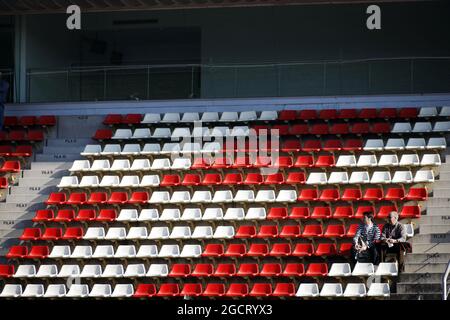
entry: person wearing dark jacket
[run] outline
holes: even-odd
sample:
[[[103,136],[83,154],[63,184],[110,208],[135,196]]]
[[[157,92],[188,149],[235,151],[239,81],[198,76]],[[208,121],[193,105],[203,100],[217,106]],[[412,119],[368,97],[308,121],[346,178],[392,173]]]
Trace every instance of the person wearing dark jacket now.
[[[363,215],[363,219],[362,223],[358,227],[356,233],[353,239],[353,246],[352,251],[356,261],[363,262],[371,262],[377,265],[378,263],[378,253],[376,243],[380,238],[380,231],[377,225],[373,221],[374,218],[372,213],[366,211]]]
[[[399,216],[397,212],[393,211],[388,214],[388,222],[384,226],[382,231],[381,236],[382,245],[380,246],[381,256],[382,260],[384,260],[387,253],[394,253],[397,255],[397,259],[399,266],[402,271],[403,267],[403,258],[406,252],[402,248],[401,243],[406,242],[406,230],[405,226],[398,221]]]

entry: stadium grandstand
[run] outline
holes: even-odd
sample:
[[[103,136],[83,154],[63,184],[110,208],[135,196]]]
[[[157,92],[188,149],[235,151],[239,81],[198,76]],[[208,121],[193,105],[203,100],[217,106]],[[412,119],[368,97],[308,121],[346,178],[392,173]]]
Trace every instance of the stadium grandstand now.
[[[334,299],[373,300],[446,300],[450,257],[450,98],[449,3],[438,1],[380,1],[380,28],[369,29],[368,1],[261,0],[249,1],[158,1],[134,0],[44,1],[0,0],[0,67],[4,101],[0,145],[0,301],[35,299],[99,299],[146,300],[171,299],[208,300],[220,298],[278,300]],[[406,241],[394,243],[395,254],[383,247],[383,239],[364,240],[362,220],[372,217],[371,228],[383,230],[388,220],[397,215]],[[81,28],[68,29],[68,5],[78,5]],[[353,251],[360,242],[379,254],[379,259]]]

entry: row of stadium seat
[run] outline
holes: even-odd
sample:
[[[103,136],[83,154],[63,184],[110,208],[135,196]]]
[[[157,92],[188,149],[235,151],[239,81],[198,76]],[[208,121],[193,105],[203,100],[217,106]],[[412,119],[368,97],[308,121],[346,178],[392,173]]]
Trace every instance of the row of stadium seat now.
[[[21,165],[20,161],[10,160],[6,160],[8,161],[4,161],[0,169],[0,174],[15,173],[19,173],[21,170]]]
[[[24,142],[22,141],[31,142],[39,142],[44,140],[44,132],[41,130],[31,130],[27,131],[23,130],[13,130],[9,132],[10,133],[4,131],[0,131],[0,141],[17,142]]]
[[[56,116],[45,115],[40,117],[32,116],[24,116],[20,117],[12,116],[5,116],[3,126],[6,127],[30,127],[35,126],[48,127],[56,125]]]
[[[6,157],[4,158],[13,157],[29,157],[32,155],[33,151],[32,146],[28,145],[19,145],[15,147],[16,146],[10,145],[3,145],[1,146],[0,147],[0,157]]]

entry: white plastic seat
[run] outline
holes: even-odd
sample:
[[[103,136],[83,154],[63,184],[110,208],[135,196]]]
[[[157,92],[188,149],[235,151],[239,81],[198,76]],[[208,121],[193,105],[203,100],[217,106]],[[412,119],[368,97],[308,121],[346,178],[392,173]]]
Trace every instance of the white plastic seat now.
[[[105,237],[105,229],[102,227],[88,227],[83,237],[83,239],[96,240],[104,239]]]
[[[147,228],[145,227],[130,227],[130,228],[126,237],[126,239],[146,239],[148,236]]]
[[[317,283],[301,283],[296,293],[296,296],[299,297],[315,297],[319,296],[319,288]]]
[[[328,184],[348,184],[349,179],[348,174],[347,172],[331,172],[328,178]]]
[[[426,145],[425,139],[423,138],[410,138],[408,141],[406,147],[404,148],[408,150],[417,149],[425,149]]]
[[[223,212],[222,208],[206,208],[203,214],[202,219],[204,221],[210,221],[223,220]]]
[[[125,144],[121,152],[122,155],[138,155],[141,153],[141,149],[139,144]]]
[[[350,184],[365,184],[370,182],[369,173],[366,171],[356,171],[351,173],[349,181]]]
[[[174,191],[169,202],[172,203],[189,203],[191,199],[191,196],[189,192],[187,191]]]
[[[121,240],[126,239],[126,229],[123,227],[110,227],[107,232],[105,238],[105,239],[110,240]]]
[[[413,237],[414,235],[414,225],[410,223],[411,224],[404,224],[406,232],[406,236],[409,238]]]
[[[172,228],[172,232],[170,234],[169,239],[189,239],[191,236],[191,231],[189,227],[187,226],[176,226]]]
[[[448,121],[437,121],[434,126],[432,131],[435,132],[445,132],[450,131],[450,122]],[[430,125],[431,127],[431,124]],[[431,132],[431,129],[430,130]]]
[[[159,186],[160,182],[159,176],[157,175],[144,175],[141,180],[139,185],[140,187]]]
[[[398,266],[396,262],[394,263],[381,262],[378,266],[378,267],[375,273],[375,276],[397,276],[398,274]]]
[[[94,284],[88,296],[94,298],[103,298],[110,297],[112,292],[111,286],[108,284]]]
[[[22,297],[28,297],[32,298],[37,297],[42,297],[44,294],[44,286],[41,284],[27,284],[21,296]]]
[[[416,122],[412,130],[412,132],[417,133],[431,132],[432,130],[432,126],[430,122]]]
[[[119,176],[113,175],[105,175],[100,182],[99,186],[102,187],[118,187],[120,183],[120,179]]]
[[[352,272],[351,271],[351,267],[349,263],[333,263],[331,266],[329,271],[328,274],[329,277],[344,277],[351,276]]]
[[[61,298],[65,297],[67,292],[66,290],[66,286],[63,284],[49,284],[43,296],[45,298]]]
[[[34,277],[36,274],[36,267],[33,265],[19,265],[14,275],[14,277]]]
[[[152,227],[149,234],[148,239],[168,239],[169,237],[169,231],[168,227]]]
[[[364,283],[348,283],[346,286],[343,296],[349,298],[361,298],[366,296],[367,294],[366,287]]]
[[[80,269],[81,268],[77,265],[62,265],[58,274],[58,277],[66,278],[73,277],[78,278],[81,272]]]
[[[367,296],[370,297],[389,297],[390,295],[390,291],[389,284],[387,283],[378,283],[372,282],[367,293]]]
[[[231,133],[229,127],[221,126],[217,126],[213,128],[212,129],[210,135],[210,136],[215,137],[226,137],[231,135]]]
[[[356,157],[353,155],[342,155],[338,157],[338,158],[335,165],[337,167],[355,167],[357,163],[356,162]]]
[[[83,171],[89,171],[90,169],[90,162],[87,160],[75,160],[69,170],[70,172]]]
[[[23,291],[22,290],[22,286],[19,284],[5,284],[1,293],[0,292],[0,297],[7,298],[16,298],[21,296]]]
[[[258,119],[257,115],[255,111],[244,111],[240,112],[238,121],[243,122],[254,121]]]
[[[370,150],[379,151],[383,150],[384,146],[384,143],[382,139],[367,139],[367,140],[363,148],[365,150]]]
[[[190,169],[191,165],[192,165],[191,160],[190,158],[177,158],[175,159],[174,159],[172,164],[171,167],[172,170],[185,170]]]
[[[116,139],[123,140],[132,138],[133,134],[131,129],[117,129],[112,137],[112,139]]]
[[[196,226],[191,236],[192,239],[209,239],[213,237],[213,230],[211,226]]]
[[[141,123],[157,123],[161,121],[161,115],[158,113],[146,113],[144,116],[143,121],[142,119]]]
[[[445,137],[435,137],[429,139],[427,145],[426,144],[426,149],[445,149],[447,145],[446,142]]]
[[[211,202],[212,198],[212,195],[210,191],[195,191],[193,194],[190,202],[193,203],[207,203]]]
[[[222,112],[221,116],[219,121],[224,122],[233,122],[238,121],[239,117],[237,112]]]
[[[130,161],[125,159],[116,159],[118,160],[114,160],[110,170],[113,171],[126,171],[130,170]]]
[[[161,149],[160,144],[156,143],[147,143],[149,144],[145,144],[143,148],[140,153],[140,154],[145,155],[150,155],[148,154],[156,155],[160,153]]]
[[[200,245],[196,245],[189,244],[185,245],[184,245],[180,255],[181,258],[196,258],[201,256],[202,252],[201,246]]]
[[[78,187],[78,177],[76,176],[65,176],[63,177],[62,177],[58,185],[56,186],[59,188],[67,188]]]
[[[439,166],[441,165],[441,161],[440,156],[439,154],[424,154],[420,162],[420,165],[425,166]]]
[[[199,121],[200,118],[199,113],[195,112],[187,112],[185,113],[184,113],[180,121],[181,122],[192,122]]]
[[[395,123],[391,130],[392,133],[407,133],[411,132],[411,124],[408,122],[404,122],[406,123]]]
[[[230,135],[234,137],[242,137],[249,136],[250,131],[248,126],[236,126],[231,129]]]
[[[176,221],[180,220],[181,216],[181,214],[180,209],[172,208],[166,208],[165,210],[164,208],[159,218],[160,221]]]
[[[107,264],[101,276],[104,277],[110,278],[119,277],[123,277],[124,273],[124,269],[122,264]]]
[[[391,175],[389,171],[374,171],[371,178],[370,183],[374,184],[383,183],[390,183],[391,181]]]
[[[129,170],[132,171],[143,171],[150,170],[151,168],[150,161],[147,159],[135,159],[132,164]]]
[[[90,168],[90,171],[109,171],[110,169],[110,164],[109,160],[105,159],[97,159],[99,160],[94,160]]]
[[[278,118],[278,114],[277,111],[262,111],[258,119],[258,120],[263,121],[269,121],[276,120]]]
[[[191,136],[191,132],[189,127],[178,127],[174,129],[171,136],[173,138],[179,139],[180,138],[190,137]]]
[[[209,137],[209,134],[210,132],[208,127],[200,126],[194,126],[193,130],[192,131],[191,136],[195,138],[204,138]]]
[[[138,219],[138,211],[135,209],[122,209],[119,213],[118,217],[117,217],[116,221],[137,221]]]
[[[205,112],[202,114],[201,121],[204,122],[215,122],[219,121],[219,113],[217,112]]]
[[[238,190],[235,195],[234,200],[234,202],[253,202],[255,199],[254,191],[252,190]]]
[[[66,295],[66,297],[73,298],[81,298],[88,297],[89,293],[89,290],[88,285],[84,284],[72,284],[69,289]]]
[[[52,250],[49,255],[49,258],[69,258],[71,255],[71,250],[70,246],[66,245],[57,245],[52,248]]]
[[[127,265],[124,275],[124,277],[144,277],[146,274],[145,265],[143,264],[131,264]]]
[[[418,117],[433,117],[438,115],[437,108],[435,107],[422,107],[419,112]]]
[[[357,262],[354,267],[354,268],[352,272],[352,276],[370,276],[374,274],[374,265],[371,263],[365,263]]]
[[[152,138],[159,138],[157,139],[166,138],[170,138],[171,136],[171,132],[170,128],[155,128],[154,132],[153,130]]]
[[[200,209],[198,208],[185,208],[182,215],[180,218],[181,221],[200,221],[202,217],[202,213]]]
[[[243,208],[228,208],[225,213],[223,220],[244,220],[245,216],[245,213]]]
[[[169,192],[165,191],[154,191],[151,196],[148,202],[149,203],[168,203],[170,199],[170,195]]]
[[[40,266],[36,274],[36,277],[41,278],[52,278],[57,276],[58,274],[58,269],[56,265],[40,265]]]
[[[114,249],[112,245],[97,245],[92,256],[92,258],[110,258],[114,257]]]
[[[387,150],[403,150],[405,147],[405,143],[404,139],[398,138],[389,138],[387,141],[384,149]]]
[[[439,116],[450,116],[450,106],[443,106],[440,111],[439,114]]]
[[[112,298],[121,298],[130,297],[134,295],[134,289],[132,284],[116,284],[113,291],[111,295]]]
[[[266,213],[266,209],[263,207],[254,207],[248,209],[244,219],[247,220],[265,220],[267,215]]]
[[[119,187],[139,187],[140,183],[139,178],[139,176],[133,175],[128,176],[127,174],[127,176],[123,176],[120,182]]]
[[[395,154],[382,154],[379,159],[378,162],[378,166],[384,167],[387,166],[397,166],[399,165],[399,161],[397,155]]]
[[[95,264],[86,264],[82,269],[81,274],[80,272],[80,277],[93,278],[101,277],[102,273],[102,269],[101,265]]]
[[[435,178],[434,179],[434,174],[432,170],[419,170],[415,173],[413,181],[416,183],[430,183],[434,182]]]
[[[307,184],[313,185],[315,184],[322,185],[327,183],[327,178],[326,173],[322,172],[311,172],[308,177],[306,183]]]
[[[132,258],[136,257],[136,249],[134,245],[119,245],[116,250],[114,257],[117,258]]]
[[[378,165],[377,159],[375,155],[371,154],[372,155],[360,155],[358,159],[357,166],[358,167],[374,167]]]
[[[168,158],[161,158],[159,159],[155,159],[152,164],[151,166],[151,170],[169,170],[171,166],[170,161]]]
[[[211,154],[220,152],[220,150],[222,150],[221,144],[218,142],[206,142],[203,146],[202,150],[200,151],[203,153],[209,153]]]
[[[232,190],[220,190],[215,192],[211,202],[214,203],[229,203],[233,201],[233,195],[231,191]]]
[[[257,193],[254,201],[257,202],[275,202],[276,198],[275,191],[273,190],[259,190]]]
[[[296,202],[297,200],[297,194],[296,190],[288,189],[281,189],[276,197],[275,201],[278,202]],[[256,198],[255,201],[256,203]]]
[[[119,155],[121,152],[121,148],[120,144],[106,144],[103,149],[101,153],[101,155]]]
[[[87,187],[91,188],[98,187],[99,185],[99,180],[98,176],[83,176],[80,182],[79,183],[78,187],[84,188]]]
[[[157,221],[159,218],[159,213],[157,209],[142,209],[139,215],[138,220],[139,221]]]
[[[138,250],[137,254],[136,255],[137,258],[144,258],[157,257],[158,255],[158,249],[156,245],[141,245]]]
[[[411,171],[395,171],[393,176],[392,179],[392,183],[397,183],[401,184],[406,183],[410,183],[413,181],[413,177]]]
[[[134,130],[132,137],[132,139],[147,139],[151,137],[151,133],[149,128],[138,128]]]
[[[179,257],[180,253],[180,250],[178,245],[162,245],[158,254],[158,257],[163,258],[172,258]]]
[[[151,264],[149,267],[149,269],[146,275],[148,277],[164,277],[168,276],[168,268],[167,264]]]
[[[90,246],[79,245],[75,247],[70,257],[71,258],[84,258],[84,259],[93,257],[92,256],[92,247]]]
[[[414,153],[415,154],[403,154],[401,157],[399,164],[401,166],[418,166],[420,163],[418,155]]]
[[[162,118],[161,122],[171,123],[175,123],[180,122],[180,114],[178,113],[165,113]]]
[[[83,152],[80,153],[80,155],[85,156],[95,156],[100,155],[102,151],[101,147],[102,146],[97,144],[95,145],[90,144],[86,145],[83,151]]]
[[[231,226],[218,226],[215,231],[213,237],[213,238],[218,239],[230,239],[234,237],[235,233],[234,228]]]
[[[320,296],[323,297],[341,297],[343,294],[343,289],[341,283],[324,283],[320,292]]]
[[[180,143],[174,143],[170,142],[172,143],[166,143],[164,144],[160,153],[163,154],[179,154],[181,151],[181,147]]]

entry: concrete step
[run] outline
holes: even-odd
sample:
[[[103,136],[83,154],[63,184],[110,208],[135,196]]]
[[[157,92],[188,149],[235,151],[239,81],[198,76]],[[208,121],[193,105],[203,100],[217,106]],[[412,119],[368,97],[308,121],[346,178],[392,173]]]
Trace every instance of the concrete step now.
[[[405,268],[404,272],[407,273],[437,273],[442,274],[445,270],[447,266],[447,263],[431,263],[427,264],[419,263],[407,263],[409,264],[405,264]]]
[[[423,273],[419,274],[415,273],[400,273],[397,279],[397,283],[405,282],[406,283],[438,283],[441,281],[442,275],[441,273]]]
[[[70,162],[32,162],[31,165],[31,170],[55,170],[53,171],[60,170],[67,170],[71,167],[72,163]]]
[[[426,215],[421,217],[418,221],[421,225],[433,224],[444,225],[450,225],[450,212],[449,215],[445,215],[437,216],[439,215],[432,216],[428,216]]]
[[[23,212],[28,211],[43,209],[47,206],[41,201],[39,202],[34,202],[14,203],[0,203],[0,215],[1,215],[6,212],[17,211],[15,212],[20,211],[22,210]]]
[[[83,151],[85,146],[83,145],[74,145],[72,146],[45,146],[43,149],[42,153],[45,154],[65,154],[69,153],[70,154],[75,153],[79,153]]]
[[[407,283],[401,282],[403,283],[397,283],[397,294],[409,293],[413,292],[417,294],[424,293],[436,293],[441,291],[441,286],[440,282],[430,283]]]
[[[435,292],[433,293],[403,293],[401,294],[391,293],[390,300],[411,300],[441,300],[442,298],[441,299],[442,294],[439,292]]]
[[[431,224],[424,224],[420,223],[419,230],[420,234],[430,234],[445,233],[449,233],[450,231],[450,224],[445,225]]]
[[[83,146],[83,149],[86,144],[91,144],[95,143],[95,141],[89,138],[67,138],[63,139],[47,139],[47,143],[46,146],[49,147],[64,147],[79,146]]]
[[[428,243],[414,243],[412,247],[412,252],[415,253],[424,253],[428,254],[437,253],[444,254],[450,253],[450,244],[446,243],[440,243],[436,244]]]
[[[427,209],[433,208],[437,207],[436,208],[446,207],[448,208],[450,203],[450,199],[446,198],[436,198],[432,197],[434,198],[429,198],[426,202]]]
[[[48,176],[50,177],[32,178],[20,179],[18,185],[18,187],[29,188],[41,188],[47,186],[54,186],[58,185],[61,179],[60,177],[55,178]]]
[[[31,220],[35,215],[35,211],[30,210],[28,211],[13,211],[2,213],[0,216],[0,223],[1,225],[4,220],[6,225],[12,222],[12,220],[20,219],[25,220]]]
[[[449,181],[446,185],[446,187],[441,187],[433,190],[433,198],[444,198],[449,199],[450,197],[450,183]]]
[[[23,203],[28,202],[37,203],[41,203],[45,202],[48,198],[48,195],[32,194],[10,194],[12,195],[8,195],[6,204],[7,203]]]
[[[450,246],[450,233],[437,233],[435,234],[418,234],[414,236],[411,240],[411,241],[413,245],[417,243],[428,243],[432,244],[441,243],[449,244]]]
[[[419,253],[410,253],[405,256],[405,263],[445,263],[449,261],[450,261],[450,253],[435,253],[431,254]]]
[[[444,207],[427,207],[426,210],[426,216],[442,216],[449,215],[450,209],[449,211],[449,207],[448,207],[442,206]]]
[[[80,155],[79,153],[73,153],[55,154],[51,153],[49,154],[37,154],[36,157],[36,161],[49,162],[71,161],[77,160],[79,159],[83,159]]]
[[[26,194],[24,193],[31,194],[40,194],[44,195],[44,194],[48,195],[52,192],[55,192],[59,189],[54,185],[50,185],[46,186],[40,185],[42,186],[13,186],[15,187],[11,188],[11,192],[10,195],[17,194]],[[56,183],[59,183],[59,179],[57,181]]]
[[[51,179],[60,178],[65,175],[68,175],[68,171],[64,170],[25,170],[23,173],[23,178],[44,178]]]
[[[0,238],[6,238],[4,239],[10,238],[14,238],[18,239],[22,234],[23,233],[23,229],[12,229],[10,230],[0,230]]]
[[[4,231],[17,229],[18,230],[22,230],[26,228],[32,227],[34,223],[31,219],[22,219],[22,218],[10,220],[4,220],[2,217],[0,220],[0,230],[4,230]]]

